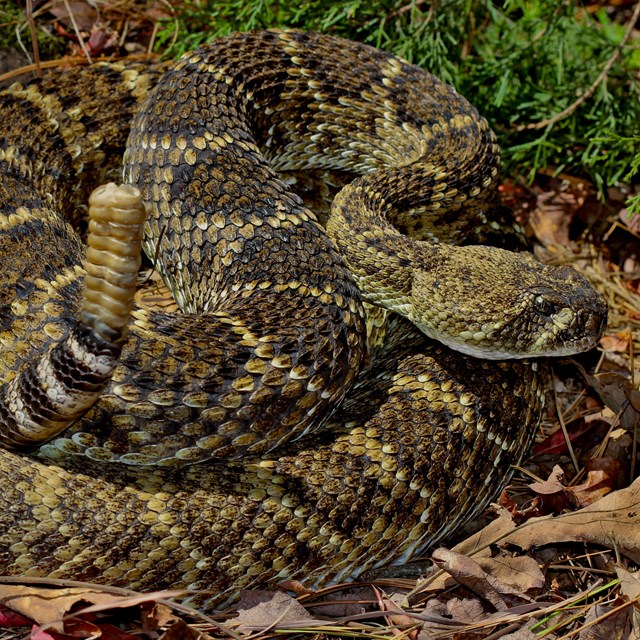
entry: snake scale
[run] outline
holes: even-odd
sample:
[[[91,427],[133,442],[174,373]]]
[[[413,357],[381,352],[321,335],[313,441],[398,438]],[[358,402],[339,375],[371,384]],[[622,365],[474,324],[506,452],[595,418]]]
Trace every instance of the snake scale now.
[[[525,357],[572,353],[594,346],[606,322],[606,305],[582,277],[567,267],[543,267],[527,254],[479,244],[496,232],[498,146],[485,120],[454,90],[426,72],[388,53],[326,35],[275,30],[223,37],[172,63],[115,63],[68,69],[0,93],[0,283],[0,574],[72,578],[140,589],[187,587],[192,604],[211,610],[233,602],[242,588],[296,578],[310,587],[356,576],[388,562],[403,562],[440,541],[488,505],[528,447],[541,414],[541,364]],[[142,207],[134,187],[98,191],[90,229],[86,287],[83,242],[87,193],[97,185],[120,176],[123,153],[125,181],[139,189],[149,214],[142,245],[181,309],[172,313],[148,304],[122,302],[134,290]],[[325,229],[292,189],[297,176],[330,175],[337,189]],[[376,307],[384,307],[384,330],[376,324]]]

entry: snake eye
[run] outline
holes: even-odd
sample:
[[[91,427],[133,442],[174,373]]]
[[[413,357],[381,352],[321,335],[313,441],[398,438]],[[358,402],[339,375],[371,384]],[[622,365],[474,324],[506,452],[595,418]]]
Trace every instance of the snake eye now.
[[[555,312],[556,308],[554,304],[543,296],[539,295],[534,298],[534,306],[536,311],[540,314],[549,317]]]

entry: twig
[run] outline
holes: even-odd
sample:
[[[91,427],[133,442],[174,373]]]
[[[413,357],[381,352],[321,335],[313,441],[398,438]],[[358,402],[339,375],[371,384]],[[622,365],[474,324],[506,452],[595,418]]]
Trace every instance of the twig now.
[[[65,8],[68,14],[80,46],[90,65],[92,62],[91,56],[74,16],[73,12],[69,4],[68,0],[63,0],[64,2]]]
[[[556,379],[554,373],[553,378],[553,394],[557,417],[564,436],[568,451],[577,474],[581,471],[570,439],[558,400],[556,388]]]
[[[515,131],[534,130],[539,130],[554,125],[559,121],[573,113],[594,94],[599,85],[606,79],[613,64],[617,61],[621,54],[622,50],[626,44],[637,21],[640,16],[640,1],[638,1],[635,7],[632,15],[628,22],[624,35],[614,52],[605,65],[597,78],[592,84],[579,98],[566,108],[552,117],[536,123],[532,123],[515,127]]]
[[[394,18],[398,17],[411,10],[417,8],[421,5],[425,4],[426,0],[413,0],[402,7],[390,12],[387,16],[387,18]]]
[[[85,589],[89,591],[96,591],[124,598],[130,598],[140,602],[151,601],[165,606],[184,615],[192,617],[200,622],[221,630],[237,640],[241,640],[240,636],[227,627],[222,625],[219,621],[191,606],[161,597],[166,596],[184,595],[187,590],[161,591],[153,593],[143,594],[130,589],[101,584],[96,584],[73,580],[41,577],[13,576],[0,575],[0,584],[23,586],[30,585],[41,587],[58,589],[67,588]]]
[[[638,602],[638,598],[634,598],[634,599],[612,608],[608,611],[598,616],[594,619],[556,639],[559,640],[567,640],[570,638],[582,633],[586,629],[600,623],[604,620],[616,614],[630,606],[635,606]]]
[[[62,59],[40,61],[39,69],[53,69],[65,67],[82,66],[95,62],[115,62],[121,60],[134,61],[143,60],[157,60],[158,56],[154,54],[144,54],[134,54],[122,57],[97,58],[91,61],[87,61],[87,59],[79,56],[73,57],[66,57]],[[35,64],[26,65],[0,75],[0,83],[21,75],[37,70],[37,65]]]
[[[39,47],[36,34],[32,0],[27,0],[26,5],[26,14],[30,32],[36,76],[41,77],[42,75],[40,60]]]

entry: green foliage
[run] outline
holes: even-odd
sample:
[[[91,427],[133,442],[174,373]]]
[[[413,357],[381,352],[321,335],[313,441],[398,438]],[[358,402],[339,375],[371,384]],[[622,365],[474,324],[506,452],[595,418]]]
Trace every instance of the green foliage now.
[[[622,136],[609,132],[597,140],[605,146],[612,152],[618,152],[631,158],[630,166],[628,166],[628,172],[622,176],[622,180],[630,183],[640,172],[640,136]],[[628,210],[630,215],[640,215],[640,193],[631,197],[628,201]]]
[[[536,0],[442,0],[429,3],[416,0],[274,0],[187,0],[173,3],[179,26],[178,38],[166,55],[175,56],[207,40],[232,31],[284,26],[323,31],[355,39],[392,51],[426,68],[456,86],[489,119],[501,138],[506,171],[532,178],[542,167],[586,175],[602,190],[627,174],[634,156],[624,144],[611,145],[602,135],[605,131],[618,136],[635,135],[640,129],[640,49],[629,45],[592,96],[563,120],[538,130],[517,130],[521,126],[547,120],[568,107],[593,84],[624,35],[625,26],[611,19],[603,8],[592,17],[578,1]],[[169,29],[160,36],[165,43],[174,36]]]
[[[587,174],[600,189],[615,182],[624,172],[630,158],[622,147],[608,149],[600,139],[605,130],[621,135],[637,132],[640,120],[639,80],[627,65],[625,57],[614,66],[592,96],[565,118],[540,130],[514,131],[514,126],[545,121],[572,105],[596,80],[623,35],[606,24],[607,28],[571,3],[513,2],[509,13],[493,10],[474,60],[468,64],[460,88],[469,95],[476,94],[475,102],[501,133],[510,170],[523,172],[531,178],[542,167],[554,167],[558,171],[582,172]]]
[[[31,54],[31,37],[22,8],[15,0],[0,0],[0,49],[21,49]],[[66,44],[45,30],[37,28],[36,35],[38,46],[42,59],[49,59],[63,55]]]
[[[640,134],[640,40],[630,41],[592,95],[558,122],[550,122],[538,129],[527,128],[527,124],[544,123],[571,106],[592,86],[624,37],[627,17],[601,7],[593,15],[576,0],[358,0],[166,0],[176,15],[162,24],[156,39],[156,50],[174,58],[210,39],[235,31],[274,27],[296,27],[339,35],[389,50],[433,72],[456,87],[486,116],[497,132],[502,143],[505,173],[532,179],[541,168],[580,174],[592,180],[602,192],[617,181],[634,179],[638,173],[628,172],[638,154],[637,144],[620,140],[636,140]],[[0,0],[1,41],[10,39],[18,24],[26,25],[16,2]],[[54,40],[39,24],[37,30],[43,57]],[[28,29],[22,28],[22,40],[30,47]]]

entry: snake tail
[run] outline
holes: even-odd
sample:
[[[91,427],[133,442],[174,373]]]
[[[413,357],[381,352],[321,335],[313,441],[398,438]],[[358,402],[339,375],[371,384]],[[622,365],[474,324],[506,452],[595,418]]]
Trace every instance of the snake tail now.
[[[138,190],[130,186],[110,183],[95,190],[91,196],[89,211],[90,220],[86,269],[84,303],[78,318],[66,337],[50,351],[34,361],[18,375],[0,389],[0,444],[7,449],[32,448],[52,438],[77,420],[91,408],[110,381],[126,335],[140,264],[142,228],[146,215]]]

